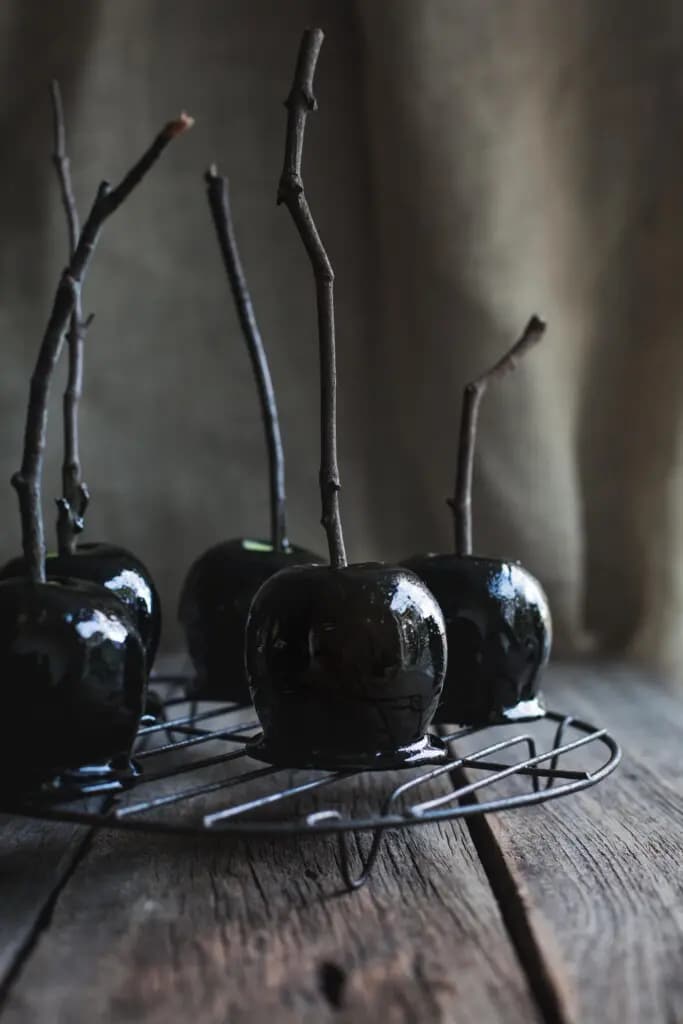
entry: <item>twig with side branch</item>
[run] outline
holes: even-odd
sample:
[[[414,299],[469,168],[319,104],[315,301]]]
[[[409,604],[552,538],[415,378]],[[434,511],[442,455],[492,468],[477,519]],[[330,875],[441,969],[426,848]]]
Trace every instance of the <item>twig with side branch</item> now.
[[[11,480],[19,500],[24,561],[28,577],[35,582],[45,582],[45,553],[44,528],[41,505],[41,483],[47,424],[47,407],[51,380],[61,350],[64,334],[79,300],[82,286],[103,224],[120,206],[144,177],[170,142],[191,126],[193,120],[183,113],[179,118],[168,123],[157,136],[151,145],[114,189],[106,181],[100,185],[70,261],[60,280],[31,380],[25,431],[22,464]]]
[[[529,321],[522,335],[510,350],[491,368],[466,386],[463,397],[454,498],[447,501],[453,510],[454,520],[455,550],[458,555],[470,555],[472,551],[472,487],[474,458],[480,403],[490,382],[515,369],[519,361],[543,336],[547,325],[535,314]]]
[[[260,401],[269,461],[271,540],[274,550],[283,551],[289,547],[286,524],[285,463],[276,400],[266,353],[256,319],[238,248],[231,212],[228,179],[218,174],[216,167],[212,165],[205,176],[209,204],[225,268],[255,376]]]
[[[308,114],[316,109],[313,87],[314,74],[324,35],[320,29],[307,29],[302,38],[292,87],[285,104],[288,111],[284,163],[278,189],[278,202],[286,205],[293,219],[311,261],[316,285],[319,345],[321,401],[321,448],[320,483],[322,510],[322,524],[326,531],[331,565],[339,569],[347,565],[339,505],[340,482],[337,455],[336,420],[336,369],[334,301],[334,272],[319,235],[305,195],[301,169],[304,134]]]

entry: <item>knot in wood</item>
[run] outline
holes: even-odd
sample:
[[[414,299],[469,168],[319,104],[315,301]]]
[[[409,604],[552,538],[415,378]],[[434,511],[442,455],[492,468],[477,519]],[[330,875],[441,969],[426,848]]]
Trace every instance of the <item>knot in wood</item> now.
[[[318,107],[317,101],[311,90],[302,86],[294,86],[284,102],[285,107],[289,110],[295,110],[301,107],[305,108],[309,112],[313,112],[317,111]]]
[[[304,188],[302,179],[300,175],[293,171],[289,171],[282,175],[278,188],[277,201],[278,205],[295,201],[304,193]]]

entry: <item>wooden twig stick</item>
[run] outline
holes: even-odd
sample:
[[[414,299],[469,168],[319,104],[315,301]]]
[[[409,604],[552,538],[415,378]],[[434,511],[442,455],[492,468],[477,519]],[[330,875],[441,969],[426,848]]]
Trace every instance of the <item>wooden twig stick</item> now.
[[[271,540],[274,549],[282,551],[289,547],[286,525],[285,464],[276,400],[266,353],[256,319],[238,248],[231,212],[228,179],[218,174],[216,167],[212,166],[205,175],[208,200],[224,264],[255,377],[260,401],[269,461]]]
[[[82,477],[79,440],[79,405],[82,393],[84,342],[87,328],[92,321],[92,315],[86,324],[83,319],[80,293],[78,293],[70,320],[67,336],[69,358],[67,384],[63,399],[63,439],[62,496],[57,501],[58,514],[57,523],[58,550],[60,554],[71,554],[75,551],[77,537],[84,527],[84,517],[89,501],[89,491]],[[67,223],[69,242],[69,258],[74,255],[80,232],[78,212],[72,185],[70,163],[66,148],[65,120],[59,82],[52,80],[52,93],[54,140],[53,163],[57,173]]]
[[[448,501],[454,515],[455,550],[458,555],[470,555],[472,551],[472,490],[473,468],[480,403],[490,382],[515,369],[519,361],[542,337],[547,326],[538,316],[532,316],[519,340],[494,366],[466,386],[463,397],[454,498]]]
[[[143,155],[114,189],[106,181],[100,185],[70,261],[60,280],[31,380],[21,468],[11,479],[19,500],[24,560],[28,577],[35,582],[45,582],[45,554],[44,529],[41,505],[41,482],[47,423],[47,405],[51,380],[60,352],[64,334],[76,305],[103,224],[120,206],[153,165],[171,140],[191,126],[193,120],[184,114],[166,125]]]
[[[320,483],[322,510],[322,520],[327,536],[331,565],[337,569],[347,565],[339,505],[340,484],[337,455],[336,420],[336,373],[334,295],[334,273],[306,200],[301,172],[302,153],[307,114],[316,109],[313,87],[314,74],[324,35],[320,29],[307,29],[302,38],[292,87],[285,104],[288,111],[284,163],[279,185],[277,201],[286,205],[293,219],[310,259],[315,277],[318,315],[321,403],[321,448]]]
[[[53,80],[51,84],[51,90],[53,113],[53,150],[52,159],[58,178],[62,201],[66,217],[69,240],[69,255],[73,254],[77,246],[80,230],[78,212],[71,181],[70,164],[66,149],[65,123],[60,86],[57,80]]]

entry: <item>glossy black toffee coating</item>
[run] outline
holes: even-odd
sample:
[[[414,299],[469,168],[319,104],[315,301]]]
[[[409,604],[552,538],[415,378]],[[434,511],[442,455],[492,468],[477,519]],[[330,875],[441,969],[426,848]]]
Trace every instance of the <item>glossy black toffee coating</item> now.
[[[466,725],[477,725],[531,720],[544,716],[544,707],[538,688],[541,673],[549,658],[552,636],[551,616],[546,596],[539,582],[519,564],[484,558],[451,554],[430,554],[412,557],[403,563],[423,580],[440,604],[445,619],[449,654],[447,675],[442,699],[434,721]]]
[[[415,575],[402,569],[370,563],[339,568],[324,566],[301,566],[281,571],[262,586],[254,600],[247,625],[246,662],[253,701],[265,735],[260,752],[266,760],[295,767],[345,768],[387,768],[440,759],[440,742],[425,735],[440,698],[446,666],[445,629],[443,618],[434,598]]]
[[[197,559],[190,568],[181,592],[178,617],[185,630],[187,644],[196,674],[196,685],[192,695],[206,699],[248,702],[250,698],[244,663],[244,637],[250,605],[260,586],[275,573],[290,566],[319,561],[318,556],[300,547],[291,546],[285,551],[274,550],[268,541],[239,538],[215,545]]]
[[[65,770],[89,768],[105,771],[111,758],[127,763],[144,705],[147,676],[144,650],[131,615],[118,598],[101,587],[81,581],[34,583],[22,578],[0,581],[0,683],[2,716],[5,727],[0,752],[0,789],[14,793],[50,780]]]
[[[91,542],[78,545],[74,554],[48,554],[46,558],[46,572],[49,579],[76,579],[98,584],[110,591],[129,609],[145,649],[148,669],[151,670],[157,652],[161,630],[161,610],[160,599],[150,573],[141,561],[124,548],[103,542]],[[20,557],[9,561],[0,571],[0,581],[24,575],[24,560]]]

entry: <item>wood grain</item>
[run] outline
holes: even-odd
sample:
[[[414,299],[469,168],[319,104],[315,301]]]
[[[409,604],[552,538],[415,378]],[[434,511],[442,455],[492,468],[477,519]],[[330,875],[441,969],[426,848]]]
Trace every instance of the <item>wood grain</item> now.
[[[39,822],[0,814],[0,1005],[7,985],[11,980],[19,962],[46,922],[53,900],[73,869],[87,842],[88,829],[67,824]]]
[[[480,1024],[489,1021],[530,1022],[541,1021],[465,825],[447,823],[387,837],[368,887],[339,895],[338,852],[334,838],[279,842],[231,842],[219,836],[212,841],[99,832],[56,903],[49,927],[42,931],[30,958],[8,994],[2,1024],[90,1024],[94,1021],[157,1024],[247,1024],[303,1024],[434,1021]],[[377,780],[365,776],[355,795],[356,811],[375,800]]]
[[[683,1019],[683,746],[683,708],[680,702],[629,669],[575,666],[553,670],[546,688],[552,706],[572,711],[596,725],[607,725],[623,746],[624,760],[616,773],[599,786],[568,799],[521,812],[470,820],[471,832],[523,961],[533,976],[547,1019],[580,1024],[679,1024]]]
[[[631,671],[602,667],[554,669],[547,684],[551,704],[610,727],[624,747],[624,763],[605,784],[561,802],[478,820],[443,824],[388,836],[368,888],[351,894],[338,894],[338,852],[334,838],[250,843],[100,832],[89,842],[83,829],[10,820],[4,822],[0,882],[0,967],[9,983],[1,1024],[74,1024],[102,1022],[269,1024],[384,1021],[504,1022],[541,1021],[569,1024],[679,1024],[683,1019],[683,937],[681,704]],[[376,802],[378,780],[365,776],[353,799],[355,813]],[[334,804],[334,788],[306,798],[306,808]]]

